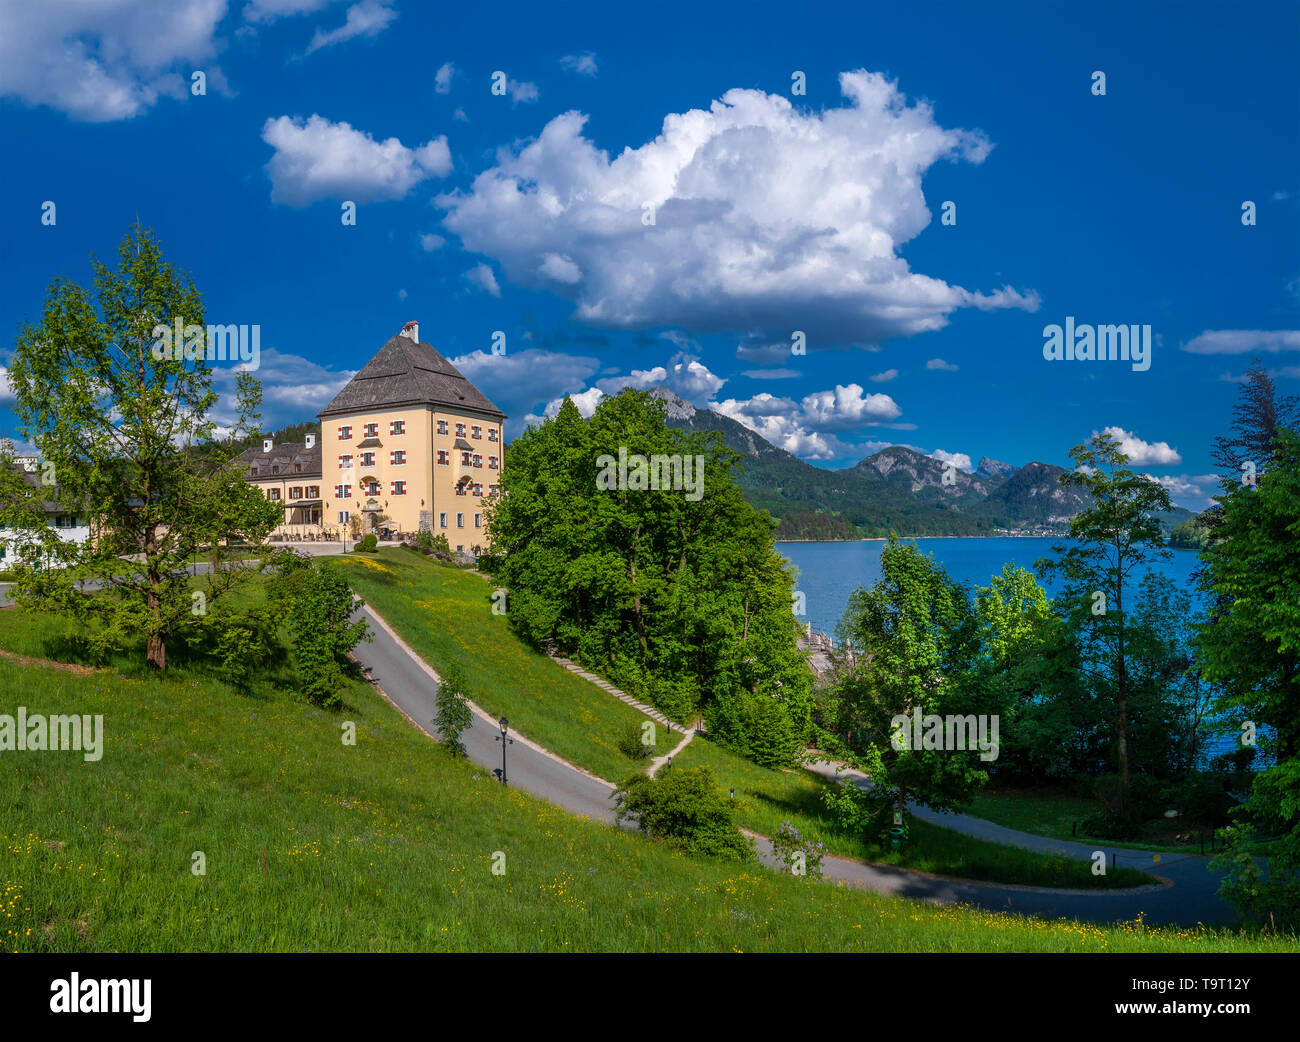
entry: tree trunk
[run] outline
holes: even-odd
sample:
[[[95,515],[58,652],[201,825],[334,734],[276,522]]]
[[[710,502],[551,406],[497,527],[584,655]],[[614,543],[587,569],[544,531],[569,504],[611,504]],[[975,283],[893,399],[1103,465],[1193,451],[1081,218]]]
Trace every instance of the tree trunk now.
[[[1128,719],[1126,694],[1121,693],[1118,703],[1118,742],[1121,776],[1121,810],[1126,817],[1129,809],[1129,786],[1130,778],[1128,748]]]
[[[1123,576],[1122,567],[1123,553],[1117,555],[1116,608],[1119,618],[1117,652],[1118,745],[1121,779],[1121,796],[1120,805],[1121,813],[1126,819],[1129,814],[1129,785],[1130,779],[1128,737],[1128,691],[1124,641],[1126,620],[1123,611]]]
[[[164,639],[159,635],[150,635],[147,644],[147,664],[161,672],[166,670],[166,656]]]
[[[147,665],[162,672],[166,670],[166,657],[162,618],[162,599],[159,591],[162,585],[162,577],[157,569],[154,557],[157,550],[157,529],[151,526],[145,534],[144,551],[148,589],[146,600],[148,615]],[[148,486],[146,486],[146,505],[148,502]]]

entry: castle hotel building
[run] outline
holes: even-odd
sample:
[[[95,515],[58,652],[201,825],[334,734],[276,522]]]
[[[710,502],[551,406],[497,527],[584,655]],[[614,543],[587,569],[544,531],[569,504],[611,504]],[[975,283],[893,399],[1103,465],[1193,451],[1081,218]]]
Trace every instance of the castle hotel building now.
[[[354,518],[360,517],[362,531],[371,532],[379,515],[388,519],[379,526],[409,534],[425,530],[446,536],[453,550],[473,551],[487,547],[482,505],[496,492],[504,461],[503,422],[507,417],[430,345],[419,341],[418,323],[410,322],[380,350],[319,413],[321,436],[319,446],[310,435],[304,444],[261,447],[243,454],[250,482],[265,484],[268,497],[285,502],[286,518],[280,534],[340,538],[348,534]]]

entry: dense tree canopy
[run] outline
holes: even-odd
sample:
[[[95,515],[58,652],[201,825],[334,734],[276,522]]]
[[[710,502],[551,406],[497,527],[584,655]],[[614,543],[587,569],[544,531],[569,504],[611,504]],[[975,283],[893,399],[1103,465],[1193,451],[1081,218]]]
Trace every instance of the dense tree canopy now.
[[[895,719],[987,713],[970,678],[977,652],[978,630],[968,592],[950,579],[943,569],[913,545],[891,537],[881,554],[882,578],[870,589],[860,588],[852,594],[837,634],[855,650],[841,665],[835,694],[841,726],[850,733],[850,747],[873,781],[872,799],[905,813],[909,797],[936,808],[961,809],[987,776],[976,751],[926,747],[916,729],[900,742]],[[843,814],[847,803],[862,802],[852,791],[834,794],[832,801]]]
[[[516,631],[533,643],[555,642],[558,646],[681,721],[702,711],[720,738],[767,762],[788,761],[809,729],[811,674],[797,649],[791,573],[773,546],[773,521],[744,502],[732,475],[736,457],[715,432],[683,432],[666,427],[662,402],[645,393],[629,390],[602,401],[589,421],[567,399],[557,416],[513,441],[499,500],[489,508],[487,521],[498,577],[508,590],[508,616]],[[608,488],[609,462],[624,459],[666,457],[690,462],[691,488],[639,488],[632,479]]]
[[[1271,915],[1292,926],[1300,925],[1300,435],[1285,429],[1277,431],[1269,447],[1270,464],[1255,487],[1238,485],[1220,499],[1223,509],[1213,546],[1205,552],[1205,581],[1215,597],[1215,617],[1199,631],[1198,650],[1204,674],[1225,690],[1217,708],[1234,727],[1250,726],[1273,765],[1256,777],[1246,806],[1247,818],[1232,830],[1229,851],[1223,862],[1230,869],[1224,893],[1242,909],[1262,917]],[[1268,873],[1260,873],[1253,859],[1260,854],[1269,855]],[[1260,846],[1260,837],[1276,837],[1269,846]]]

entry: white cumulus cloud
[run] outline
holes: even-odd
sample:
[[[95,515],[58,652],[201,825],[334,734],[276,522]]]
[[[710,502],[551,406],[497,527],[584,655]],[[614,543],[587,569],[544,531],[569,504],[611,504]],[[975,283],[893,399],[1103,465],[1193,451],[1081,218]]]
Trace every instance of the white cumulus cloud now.
[[[746,400],[729,399],[710,405],[713,410],[735,420],[776,446],[785,450],[802,459],[827,460],[840,458],[853,452],[852,446],[844,443],[833,434],[825,434],[809,429],[800,418],[797,404],[790,399],[773,396],[765,392]]]
[[[1300,349],[1300,330],[1212,330],[1203,332],[1182,346],[1182,350],[1193,354],[1232,355],[1259,352],[1274,353]]]
[[[245,20],[251,23],[269,23],[283,18],[318,12],[339,0],[250,0],[243,9],[242,13]]]
[[[435,74],[435,92],[439,94],[446,94],[450,93],[452,80],[455,74],[455,68],[454,64],[450,62],[446,62],[439,68]]]
[[[615,395],[620,391],[629,387],[639,390],[645,390],[665,383],[669,371],[661,365],[648,370],[632,370],[630,374],[603,378],[594,385],[605,394]]]
[[[465,273],[464,277],[473,284],[495,297],[500,297],[500,289],[493,271],[486,264],[480,263]]]
[[[854,383],[846,386],[836,385],[834,391],[822,391],[805,396],[802,401],[802,416],[809,424],[822,430],[849,430],[889,422],[901,415],[901,409],[889,395],[877,393],[866,394],[860,385]]]
[[[579,55],[568,55],[560,59],[560,64],[568,70],[584,76],[595,77],[598,72],[598,64],[594,53],[589,52]]]
[[[1129,457],[1129,463],[1134,466],[1151,465],[1174,465],[1182,462],[1182,456],[1166,442],[1147,442],[1117,426],[1109,426],[1103,431],[1119,442],[1120,450]]]
[[[950,463],[956,468],[969,472],[973,471],[974,466],[969,455],[965,453],[951,453],[941,449],[935,449],[929,457],[945,463]]]
[[[508,280],[530,288],[549,290],[574,302],[576,318],[592,326],[626,329],[679,325],[701,334],[733,332],[754,344],[789,344],[792,329],[805,330],[811,348],[873,342],[942,328],[957,308],[1038,308],[1038,297],[1006,287],[977,293],[910,270],[899,249],[932,221],[920,183],[925,172],[940,159],[982,162],[992,147],[981,133],[942,128],[926,103],[909,105],[894,83],[862,70],[839,77],[847,104],[817,112],[800,111],[781,95],[733,88],[707,109],[667,115],[660,136],[611,158],[584,136],[585,115],[570,111],[551,120],[535,140],[498,156],[498,164],[477,176],[470,189],[439,196],[449,226],[470,250],[498,260]],[[575,283],[556,282],[541,270],[547,254],[569,258],[583,274]]]
[[[521,351],[510,351],[503,355],[494,355],[490,351],[478,350],[449,360],[459,371],[511,417],[506,429],[513,435],[528,425],[528,413],[543,402],[557,410],[565,395],[582,389],[599,369],[599,362],[593,358],[529,348]]]
[[[445,135],[412,150],[393,137],[380,142],[345,122],[335,123],[314,114],[304,122],[287,116],[267,119],[261,138],[276,151],[266,166],[272,182],[272,201],[298,207],[329,198],[367,202],[401,199],[415,184],[432,176],[442,177],[451,171],[452,161]]]
[[[1212,505],[1213,498],[1219,491],[1220,476],[1216,475],[1168,475],[1160,476],[1145,474],[1144,476],[1156,482],[1166,488],[1174,505],[1198,512]]]
[[[226,0],[173,0],[161,4],[147,0],[113,0],[109,2],[27,2],[8,0],[0,3],[0,96],[11,96],[30,106],[46,105],[77,120],[100,122],[128,119],[148,110],[162,97],[184,98],[188,93],[191,70],[205,70],[210,86],[224,89],[225,79],[214,60],[218,51],[215,29],[226,13]]]
[[[554,253],[547,253],[539,269],[541,274],[558,282],[569,284],[573,284],[581,281],[582,275],[581,269],[570,259]]]
[[[397,13],[390,5],[389,0],[362,0],[349,8],[343,25],[328,31],[317,29],[305,53],[310,54],[318,50],[356,38],[373,37],[382,32],[397,17]]]
[[[521,427],[538,426],[546,419],[553,418],[557,415],[566,397],[572,400],[580,415],[587,419],[591,417],[600,401],[606,394],[597,387],[591,387],[585,391],[561,396],[550,401],[541,414],[529,414],[523,418]]]
[[[512,105],[517,105],[523,103],[532,103],[537,101],[539,97],[539,90],[534,82],[524,82],[508,79],[506,86],[507,95],[511,98]]]
[[[263,346],[259,359],[259,367],[253,374],[263,385],[264,426],[300,421],[306,415],[313,415],[338,393],[355,374],[356,370],[336,370],[325,367],[304,357]],[[235,380],[240,367],[215,364],[212,368],[214,387],[222,398],[213,415],[224,422],[233,422],[236,391]]]

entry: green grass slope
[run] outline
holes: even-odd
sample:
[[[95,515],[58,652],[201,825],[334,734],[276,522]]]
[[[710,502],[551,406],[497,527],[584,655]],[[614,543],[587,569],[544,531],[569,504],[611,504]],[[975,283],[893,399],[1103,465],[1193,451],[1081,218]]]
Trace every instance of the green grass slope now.
[[[494,588],[483,576],[436,563],[410,550],[386,548],[375,554],[358,553],[329,559],[340,564],[356,592],[437,672],[454,662],[464,669],[471,699],[494,716],[506,715],[512,729],[585,769],[612,782],[620,782],[644,767],[618,750],[617,739],[630,728],[638,728],[648,717],[528,647],[511,631],[504,615],[491,613]],[[668,733],[659,727],[661,741],[668,742]]]
[[[614,951],[1285,950],[1286,942],[1236,934],[1054,924],[957,909],[938,909],[735,865],[687,860],[641,837],[577,819],[496,782],[483,771],[455,758],[413,728],[369,686],[354,680],[340,712],[321,712],[284,693],[245,699],[216,681],[180,669],[159,680],[120,666],[110,671],[78,675],[42,666],[13,667],[0,675],[0,711],[103,713],[106,733],[103,759],[93,765],[74,752],[0,753],[0,948],[19,951]],[[0,647],[32,646],[17,611],[0,611]],[[345,720],[357,725],[357,745],[341,742]],[[192,873],[196,850],[206,857],[206,874]],[[494,852],[504,853],[504,875],[493,874]]]

